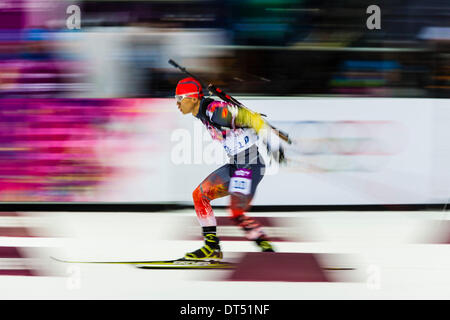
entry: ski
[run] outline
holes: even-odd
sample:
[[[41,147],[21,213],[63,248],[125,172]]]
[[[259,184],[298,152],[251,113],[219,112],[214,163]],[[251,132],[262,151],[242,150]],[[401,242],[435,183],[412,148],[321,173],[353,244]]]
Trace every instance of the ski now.
[[[236,264],[228,262],[217,261],[209,260],[211,261],[194,260],[190,260],[182,258],[182,259],[173,260],[165,261],[151,261],[147,263],[143,263],[135,266],[138,268],[143,269],[231,269],[235,268]]]
[[[64,263],[81,264],[124,264],[133,265],[141,269],[230,269],[235,268],[236,264],[228,262],[217,261],[213,260],[192,260],[181,258],[182,259],[159,261],[86,261],[64,260],[53,257],[51,257],[53,260]]]

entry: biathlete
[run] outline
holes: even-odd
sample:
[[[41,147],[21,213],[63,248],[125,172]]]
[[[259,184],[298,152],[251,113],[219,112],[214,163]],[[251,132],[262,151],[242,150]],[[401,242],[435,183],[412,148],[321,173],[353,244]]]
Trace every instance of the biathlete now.
[[[264,134],[264,142],[268,143],[267,134],[270,129],[260,114],[251,111],[226,102],[218,101],[204,96],[201,84],[195,78],[186,78],[179,81],[176,88],[175,96],[178,109],[184,114],[191,114],[204,124],[214,140],[220,141],[231,161],[210,174],[193,192],[193,201],[197,217],[203,231],[204,245],[198,250],[185,254],[185,259],[200,260],[213,260],[222,259],[223,255],[221,251],[220,243],[216,228],[217,224],[210,202],[215,199],[230,195],[231,199],[230,206],[232,220],[244,230],[247,239],[254,241],[263,252],[274,252],[274,249],[260,223],[244,214],[249,208],[257,187],[264,175],[265,165],[256,145],[257,140]],[[280,144],[270,150],[278,161],[282,162],[284,158],[283,150]],[[271,146],[266,144],[269,151]]]

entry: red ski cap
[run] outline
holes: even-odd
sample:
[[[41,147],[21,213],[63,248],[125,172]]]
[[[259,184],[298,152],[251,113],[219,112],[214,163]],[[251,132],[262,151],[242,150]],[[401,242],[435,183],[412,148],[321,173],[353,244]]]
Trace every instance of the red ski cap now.
[[[180,95],[199,98],[203,97],[202,87],[200,83],[195,79],[191,77],[187,78],[185,78],[179,81],[177,85],[175,95],[178,96],[182,96]]]

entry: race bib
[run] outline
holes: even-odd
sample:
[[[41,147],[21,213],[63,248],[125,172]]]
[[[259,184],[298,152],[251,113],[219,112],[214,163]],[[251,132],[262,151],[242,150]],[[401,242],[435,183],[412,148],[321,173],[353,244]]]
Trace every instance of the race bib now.
[[[253,129],[238,129],[236,130],[229,130],[224,141],[222,141],[227,154],[231,155],[235,155],[242,151],[247,149],[254,144],[257,140],[256,134]]]
[[[230,181],[229,189],[229,193],[241,193],[247,195],[251,193],[252,171],[249,169],[237,169],[234,173]]]

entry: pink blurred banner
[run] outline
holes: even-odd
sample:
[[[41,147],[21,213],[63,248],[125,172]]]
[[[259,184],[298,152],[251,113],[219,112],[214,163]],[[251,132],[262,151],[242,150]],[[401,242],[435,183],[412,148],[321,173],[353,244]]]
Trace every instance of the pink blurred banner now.
[[[159,140],[155,135],[158,131],[153,131],[152,127],[159,130],[170,123],[163,120],[168,116],[158,110],[158,103],[148,99],[2,99],[0,103],[0,201],[101,201],[106,199],[99,197],[99,190],[108,189],[109,181],[118,181],[124,174],[128,177],[142,174],[141,170],[148,170],[127,165],[124,156],[129,155],[131,160],[136,153],[152,156],[160,147]],[[109,193],[102,190],[101,194]]]

